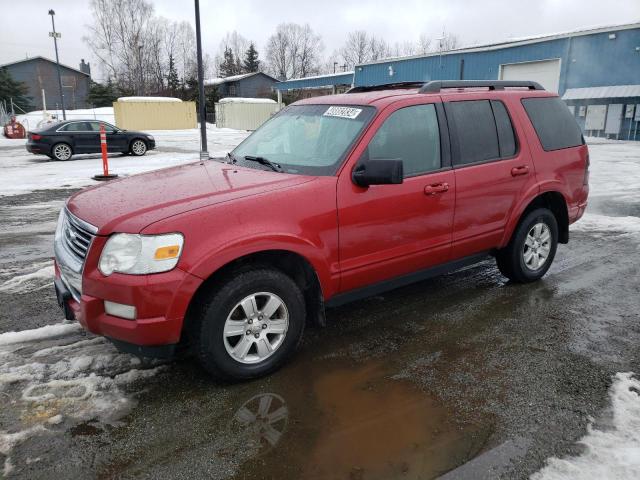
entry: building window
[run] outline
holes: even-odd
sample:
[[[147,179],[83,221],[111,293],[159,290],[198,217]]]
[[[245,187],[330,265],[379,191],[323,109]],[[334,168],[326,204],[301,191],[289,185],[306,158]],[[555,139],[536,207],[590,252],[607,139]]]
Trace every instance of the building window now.
[[[229,88],[229,93],[231,96],[235,96],[236,94],[236,86],[234,85],[230,85]]]

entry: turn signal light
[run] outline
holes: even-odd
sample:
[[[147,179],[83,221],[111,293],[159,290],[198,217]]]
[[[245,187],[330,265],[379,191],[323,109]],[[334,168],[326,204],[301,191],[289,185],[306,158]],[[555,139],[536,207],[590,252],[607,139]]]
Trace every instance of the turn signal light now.
[[[180,245],[175,245],[171,246],[162,247],[157,249],[154,256],[155,260],[161,260],[170,259],[178,257],[180,250]]]

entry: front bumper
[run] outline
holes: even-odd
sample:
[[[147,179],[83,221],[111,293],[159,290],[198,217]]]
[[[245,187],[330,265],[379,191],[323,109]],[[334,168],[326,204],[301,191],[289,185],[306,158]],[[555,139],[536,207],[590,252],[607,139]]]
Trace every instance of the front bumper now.
[[[77,292],[72,293],[56,259],[55,266],[55,285],[58,301],[68,319],[76,319],[87,331],[104,336],[121,343],[130,344],[129,348],[121,344],[123,350],[131,351],[139,347],[155,347],[176,344],[180,341],[183,322],[190,300],[201,283],[200,279],[178,269],[162,274],[139,276],[115,274],[105,278],[98,272],[91,272],[82,278],[82,292],[78,298]],[[135,306],[139,316],[134,321],[107,314],[104,305],[105,300]],[[138,349],[140,354],[144,354],[143,349]]]

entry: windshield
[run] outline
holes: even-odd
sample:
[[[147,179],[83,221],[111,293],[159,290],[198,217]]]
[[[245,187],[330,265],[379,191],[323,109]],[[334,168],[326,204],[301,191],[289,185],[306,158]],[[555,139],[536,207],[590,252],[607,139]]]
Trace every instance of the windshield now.
[[[281,167],[283,172],[316,175],[333,175],[348,152],[349,148],[356,140],[374,114],[375,108],[366,106],[294,105],[285,109],[264,124],[237,147],[232,153],[237,160],[249,166],[255,166],[255,162],[244,162],[244,157],[261,157]]]

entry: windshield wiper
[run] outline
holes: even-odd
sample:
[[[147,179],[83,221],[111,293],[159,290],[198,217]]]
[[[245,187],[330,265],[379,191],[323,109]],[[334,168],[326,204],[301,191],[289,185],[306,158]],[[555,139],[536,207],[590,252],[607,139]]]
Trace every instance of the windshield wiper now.
[[[246,160],[252,161],[268,166],[273,170],[277,172],[282,172],[282,167],[278,164],[272,162],[266,158],[261,156],[254,156],[248,155],[243,157]]]

